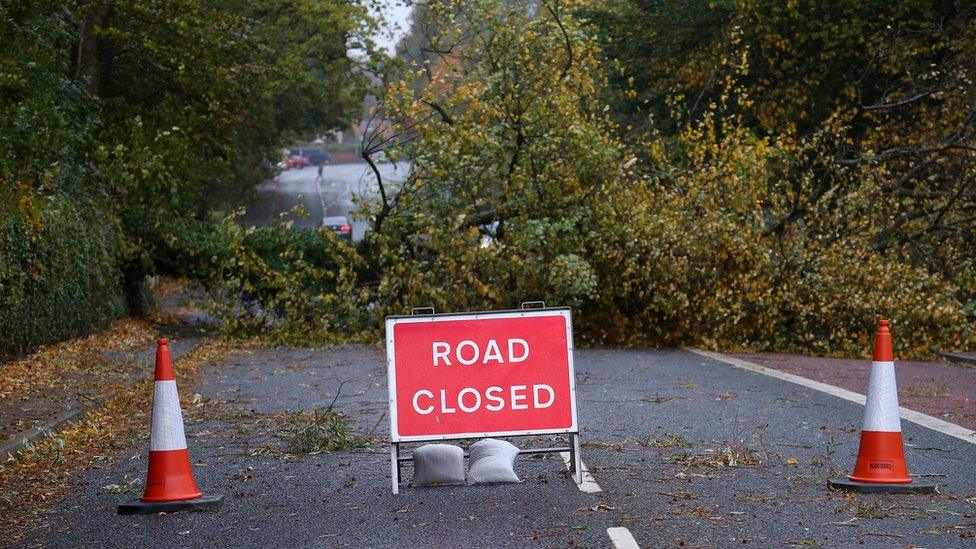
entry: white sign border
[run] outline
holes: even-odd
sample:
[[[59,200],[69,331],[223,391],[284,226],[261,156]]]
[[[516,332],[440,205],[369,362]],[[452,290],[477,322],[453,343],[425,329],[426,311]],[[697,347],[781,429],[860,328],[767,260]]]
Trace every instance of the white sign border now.
[[[571,309],[565,307],[554,308],[515,310],[489,311],[468,313],[445,313],[429,315],[394,316],[385,318],[387,350],[388,389],[390,422],[390,442],[394,443],[498,437],[558,434],[578,434],[575,367],[574,362],[574,346]],[[567,332],[570,400],[571,406],[572,424],[567,428],[532,430],[476,432],[442,435],[422,435],[400,436],[397,427],[395,363],[395,353],[393,337],[393,326],[402,323],[411,323],[508,318],[542,317],[559,316],[564,318]]]

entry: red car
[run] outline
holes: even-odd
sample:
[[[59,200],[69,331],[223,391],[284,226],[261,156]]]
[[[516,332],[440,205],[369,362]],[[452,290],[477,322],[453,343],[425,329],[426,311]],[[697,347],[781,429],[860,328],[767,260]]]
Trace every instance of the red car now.
[[[294,168],[301,168],[309,166],[310,162],[308,158],[300,155],[292,155],[292,156],[283,158],[277,165],[278,170],[288,170]]]

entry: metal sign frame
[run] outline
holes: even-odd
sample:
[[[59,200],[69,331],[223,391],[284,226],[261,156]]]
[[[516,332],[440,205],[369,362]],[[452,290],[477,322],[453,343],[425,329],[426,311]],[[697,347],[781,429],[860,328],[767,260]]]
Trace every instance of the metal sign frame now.
[[[413,308],[414,314],[388,316],[385,321],[387,356],[389,411],[390,417],[390,448],[392,492],[398,495],[401,476],[401,463],[413,461],[412,457],[400,455],[400,444],[405,443],[485,438],[490,437],[519,437],[545,435],[569,435],[569,445],[564,447],[520,449],[520,454],[569,453],[569,469],[578,485],[582,480],[579,430],[577,413],[572,314],[571,309],[567,307],[546,308],[544,302],[525,302],[520,309],[455,313],[436,313],[432,307]],[[568,428],[464,433],[445,435],[434,435],[400,436],[397,429],[395,351],[392,328],[399,323],[439,322],[454,320],[476,320],[484,318],[520,318],[536,316],[551,316],[554,312],[565,318],[567,334],[570,401],[572,425]]]

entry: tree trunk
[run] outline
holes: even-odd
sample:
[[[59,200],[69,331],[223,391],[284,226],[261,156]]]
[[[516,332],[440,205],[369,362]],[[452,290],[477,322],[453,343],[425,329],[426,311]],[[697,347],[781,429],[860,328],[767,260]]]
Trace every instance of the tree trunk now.
[[[77,53],[77,61],[75,78],[85,86],[90,92],[97,94],[99,89],[100,71],[97,30],[102,24],[105,16],[107,5],[97,2],[84,2],[85,15],[83,19]]]

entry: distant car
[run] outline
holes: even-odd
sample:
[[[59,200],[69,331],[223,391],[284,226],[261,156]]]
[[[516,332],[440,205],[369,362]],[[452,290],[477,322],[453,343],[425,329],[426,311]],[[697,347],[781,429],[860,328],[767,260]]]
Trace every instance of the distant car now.
[[[341,239],[352,241],[352,229],[346,216],[327,216],[323,218],[322,226],[333,232]]]
[[[291,167],[296,168],[301,168],[306,167],[310,165],[309,159],[303,156],[299,155],[294,155],[289,159],[291,162]]]
[[[309,153],[308,157],[311,163],[315,165],[324,165],[331,164],[331,154],[327,151],[324,150],[320,151],[314,151]]]
[[[307,158],[311,165],[317,165],[315,166],[330,164],[331,162],[331,155],[327,150],[318,148],[303,148],[299,149],[292,149],[294,154]]]
[[[277,163],[277,167],[282,170],[288,170],[296,167],[296,161],[297,155],[293,156],[288,156],[284,157],[281,161]]]

